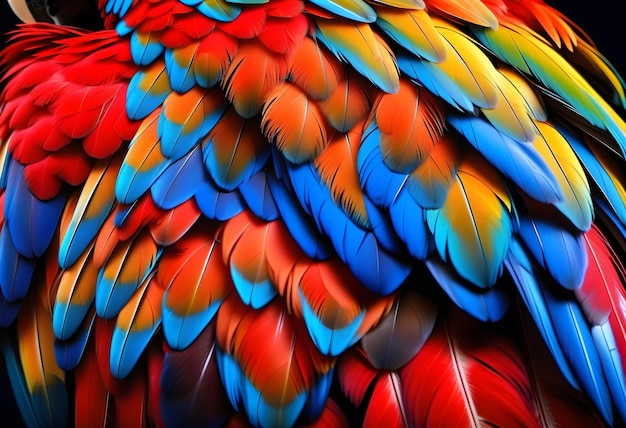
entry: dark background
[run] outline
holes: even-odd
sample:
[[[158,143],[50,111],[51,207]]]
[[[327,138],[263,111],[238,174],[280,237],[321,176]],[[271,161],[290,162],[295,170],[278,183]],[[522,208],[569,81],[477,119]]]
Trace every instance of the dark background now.
[[[626,14],[623,10],[625,4],[624,0],[545,0],[551,5],[561,11],[579,25],[591,36],[602,52],[613,64],[623,77],[626,76]],[[4,44],[6,40],[4,33],[12,28],[17,21],[13,15],[5,0],[0,0],[0,43]]]

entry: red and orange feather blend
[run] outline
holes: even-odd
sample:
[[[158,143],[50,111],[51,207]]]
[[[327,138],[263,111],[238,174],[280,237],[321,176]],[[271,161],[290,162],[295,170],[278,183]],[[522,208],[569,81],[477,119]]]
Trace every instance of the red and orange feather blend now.
[[[99,0],[105,30],[96,31],[39,23],[21,25],[1,54],[0,137],[0,306],[3,414],[16,413],[27,426],[264,426],[468,427],[597,426],[626,424],[626,162],[625,95],[623,81],[576,25],[539,0]]]

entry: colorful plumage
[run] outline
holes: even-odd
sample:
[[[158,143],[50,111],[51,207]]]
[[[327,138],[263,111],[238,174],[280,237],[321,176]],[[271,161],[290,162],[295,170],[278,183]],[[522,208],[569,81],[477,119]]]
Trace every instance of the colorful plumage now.
[[[104,30],[86,30],[47,23],[22,24],[0,55],[3,71],[0,100],[0,325],[2,397],[11,397],[27,426],[312,426],[620,426],[626,424],[626,135],[624,82],[577,26],[539,0],[99,0]]]

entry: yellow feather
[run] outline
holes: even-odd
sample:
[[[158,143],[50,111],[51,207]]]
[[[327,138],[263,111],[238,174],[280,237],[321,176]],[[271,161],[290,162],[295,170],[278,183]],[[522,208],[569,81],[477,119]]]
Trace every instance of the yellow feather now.
[[[499,97],[495,76],[497,72],[491,61],[472,39],[447,22],[439,19],[433,19],[436,28],[445,39],[447,52],[446,59],[436,64],[464,93],[475,105],[484,108],[492,108],[497,105]]]
[[[575,226],[584,231],[590,228],[593,217],[593,205],[590,192],[590,187],[583,169],[578,159],[565,138],[551,125],[541,122],[536,122],[538,134],[534,142],[535,147],[543,159],[548,165],[560,188],[563,199],[555,204],[556,208],[572,221]]]

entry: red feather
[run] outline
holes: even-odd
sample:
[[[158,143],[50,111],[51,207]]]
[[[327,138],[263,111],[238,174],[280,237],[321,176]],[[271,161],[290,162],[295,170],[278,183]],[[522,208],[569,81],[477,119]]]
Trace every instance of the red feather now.
[[[620,261],[612,251],[606,239],[596,226],[592,224],[592,227],[584,236],[588,257],[588,267],[581,287],[574,291],[587,317],[593,325],[601,325],[608,321],[615,338],[618,351],[621,357],[622,365],[626,368],[626,292],[623,285],[626,280],[626,273]]]
[[[415,358],[400,370],[404,400],[410,408],[408,418],[410,426],[478,427],[487,425],[512,427],[517,426],[522,427],[539,426],[531,398],[531,388],[524,365],[515,348],[504,336],[488,333],[488,327],[460,312],[458,317],[450,319],[440,319],[429,339]]]

